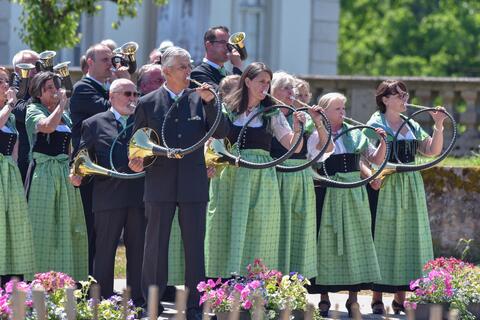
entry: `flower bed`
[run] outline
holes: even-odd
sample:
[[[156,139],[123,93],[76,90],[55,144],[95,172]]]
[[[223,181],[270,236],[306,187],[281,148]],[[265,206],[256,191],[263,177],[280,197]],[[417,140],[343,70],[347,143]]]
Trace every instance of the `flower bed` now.
[[[219,279],[217,281],[209,280],[206,282],[203,281],[198,284],[197,290],[202,293],[200,304],[209,302],[213,312],[217,314],[221,314],[232,311],[238,300],[237,307],[239,311],[247,311],[251,313],[258,311],[258,307],[264,309],[268,319],[273,319],[278,318],[279,314],[282,310],[288,309],[292,311],[305,311],[307,307],[307,292],[305,285],[310,284],[308,280],[298,273],[293,272],[288,275],[282,275],[282,273],[276,270],[270,270],[257,258],[252,265],[247,266],[248,273],[246,277],[236,276],[224,282]]]
[[[67,299],[66,292],[66,288],[76,288],[76,281],[68,275],[58,272],[51,271],[51,272],[36,274],[34,280],[30,283],[9,281],[5,286],[5,290],[0,289],[0,319],[4,320],[9,319],[12,315],[12,296],[15,284],[17,289],[26,292],[26,298],[25,304],[26,314],[26,320],[37,320],[36,310],[33,308],[32,293],[33,290],[44,290],[47,319],[67,319],[66,308],[66,303]],[[77,313],[76,320],[87,320],[93,318],[93,303],[92,299],[88,299],[88,292],[91,285],[96,282],[93,278],[89,278],[89,281],[80,282],[81,288],[74,291],[74,296],[76,300],[75,308]],[[125,320],[122,305],[122,297],[113,295],[110,299],[101,300],[98,304],[98,320]],[[127,320],[133,320],[136,314],[139,310],[134,306],[131,300],[127,304]]]
[[[476,319],[475,315],[467,309],[472,305],[480,302],[480,269],[472,264],[453,258],[445,258],[441,257],[430,261],[424,267],[424,276],[411,282],[409,287],[414,292],[406,301],[405,306],[416,309],[419,304],[438,304],[449,305],[451,309],[458,309],[461,319]]]

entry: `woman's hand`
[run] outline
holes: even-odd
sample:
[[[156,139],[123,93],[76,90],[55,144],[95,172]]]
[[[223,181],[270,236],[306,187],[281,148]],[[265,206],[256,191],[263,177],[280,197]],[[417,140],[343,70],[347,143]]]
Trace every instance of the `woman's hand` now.
[[[80,186],[82,181],[82,177],[77,175],[75,175],[72,173],[69,174],[69,179],[72,185],[76,187]]]
[[[131,170],[135,172],[140,172],[144,170],[143,161],[143,159],[139,157],[134,157],[136,158],[131,158],[128,165]]]
[[[301,129],[300,128],[300,123],[304,124],[306,122],[306,118],[304,113],[302,112],[298,112],[298,111],[293,113],[293,119],[294,119],[293,123],[293,127],[294,133],[300,133]]]
[[[7,104],[11,105],[14,107],[17,101],[17,97],[16,96],[17,90],[13,89],[15,88],[10,87],[5,93],[7,98]]]
[[[447,117],[446,113],[434,111],[436,112],[429,111],[429,113],[434,121],[437,129],[441,129],[443,126],[443,122]],[[444,107],[438,106],[437,105],[436,109],[444,111],[446,111]]]
[[[378,178],[374,179],[369,182],[372,189],[377,190],[379,190],[381,187],[382,183],[382,179]]]
[[[320,113],[324,111],[322,107],[315,105],[308,109],[308,112],[314,122],[317,127],[322,125],[323,118]]]
[[[68,101],[68,99],[66,95],[66,90],[64,89],[60,89],[59,92],[58,97],[59,101],[59,105],[62,110],[64,110]]]

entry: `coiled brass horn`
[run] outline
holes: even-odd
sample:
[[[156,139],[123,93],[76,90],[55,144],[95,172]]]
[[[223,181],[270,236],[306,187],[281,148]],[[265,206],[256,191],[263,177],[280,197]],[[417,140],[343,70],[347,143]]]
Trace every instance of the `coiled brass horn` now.
[[[83,177],[90,175],[98,175],[111,177],[123,179],[132,179],[139,178],[144,176],[144,172],[139,173],[135,174],[127,174],[114,171],[100,166],[94,163],[90,158],[86,149],[81,149],[78,153],[74,159],[72,166],[72,174],[77,175]]]
[[[244,41],[245,41],[246,35],[244,32],[238,32],[233,34],[229,37],[228,44],[229,44],[239,52],[241,60],[245,60],[248,56]]]

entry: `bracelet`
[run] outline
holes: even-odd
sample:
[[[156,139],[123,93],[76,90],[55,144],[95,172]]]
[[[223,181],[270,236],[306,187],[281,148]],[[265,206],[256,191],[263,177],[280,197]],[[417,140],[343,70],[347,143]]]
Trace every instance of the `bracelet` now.
[[[301,132],[301,130],[296,130],[295,129],[294,134],[300,134]]]
[[[444,129],[443,125],[441,130],[439,130],[436,126],[435,124],[433,127],[433,130],[439,132],[443,132]]]
[[[8,103],[6,104],[9,109],[9,111],[13,111],[11,110],[15,109],[15,105],[12,103]]]
[[[323,128],[323,124],[319,123],[321,124],[318,124],[314,122],[314,126],[317,128]]]

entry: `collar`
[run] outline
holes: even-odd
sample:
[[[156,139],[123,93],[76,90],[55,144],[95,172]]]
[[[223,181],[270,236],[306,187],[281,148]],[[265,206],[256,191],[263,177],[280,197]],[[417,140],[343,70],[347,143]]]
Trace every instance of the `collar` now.
[[[98,84],[103,88],[105,88],[105,84],[92,77],[91,75],[87,73],[85,77],[90,79],[97,83]]]
[[[114,115],[116,120],[119,120],[122,116],[113,106],[109,109]]]
[[[179,94],[176,94],[167,87],[166,83],[165,83],[162,85],[168,93],[171,98],[175,101],[179,98],[181,97],[185,90],[184,88]]]
[[[222,68],[223,67],[211,61],[206,58],[203,58],[203,60],[201,60],[214,68],[218,70]]]

